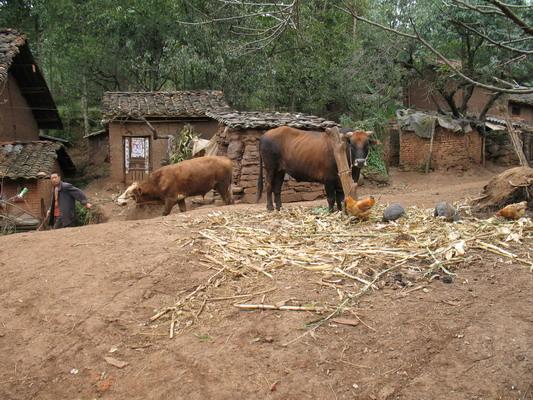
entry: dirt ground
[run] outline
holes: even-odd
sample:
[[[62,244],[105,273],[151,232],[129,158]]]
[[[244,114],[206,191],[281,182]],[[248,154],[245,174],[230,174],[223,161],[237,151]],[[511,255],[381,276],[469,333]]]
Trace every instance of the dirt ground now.
[[[127,215],[109,204],[110,223],[54,231],[23,233],[0,238],[0,355],[0,399],[432,399],[533,399],[533,275],[528,268],[491,254],[458,270],[452,284],[434,280],[422,289],[401,295],[393,284],[359,300],[354,311],[361,322],[355,326],[343,325],[330,321],[306,336],[305,324],[318,319],[312,312],[263,311],[241,311],[233,306],[234,299],[208,302],[194,324],[170,340],[166,324],[148,321],[158,310],[198,287],[215,272],[196,258],[201,244],[179,247],[180,239],[197,236],[197,227],[184,228],[190,220],[213,211],[213,206],[205,206],[187,213],[136,221],[122,221]],[[481,170],[461,176],[451,174],[429,175],[393,173],[393,186],[381,188],[366,185],[360,192],[374,194],[383,202],[399,201],[407,205],[431,206],[438,200],[456,201],[475,196],[495,171]],[[266,303],[293,298],[328,301],[338,295],[333,289],[315,284],[300,274],[285,272],[265,286],[255,288],[253,292],[268,290]],[[227,214],[235,210],[261,211],[265,204],[216,207]],[[102,203],[114,193],[98,187],[90,194]],[[121,369],[109,364],[103,357],[111,357],[129,363]],[[263,294],[246,300],[261,304]],[[325,205],[325,199],[308,205]],[[233,295],[239,295],[239,287],[233,287]]]

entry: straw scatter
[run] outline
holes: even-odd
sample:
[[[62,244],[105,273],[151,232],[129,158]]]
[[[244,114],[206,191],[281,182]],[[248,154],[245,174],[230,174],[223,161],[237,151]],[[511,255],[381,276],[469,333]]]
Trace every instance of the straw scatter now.
[[[214,272],[207,282],[188,294],[181,296],[175,304],[162,310],[153,317],[152,322],[170,313],[171,337],[176,327],[185,319],[185,327],[196,323],[204,310],[216,307],[237,308],[243,310],[307,311],[328,315],[327,319],[352,310],[359,297],[376,292],[387,285],[394,285],[405,294],[417,289],[416,285],[436,279],[453,277],[462,267],[474,262],[487,262],[487,254],[493,256],[494,262],[507,262],[533,269],[533,260],[530,253],[533,241],[533,222],[526,218],[511,222],[493,218],[482,220],[472,217],[468,207],[459,207],[465,217],[461,222],[452,223],[433,217],[433,211],[414,207],[407,209],[407,215],[396,222],[384,223],[376,216],[381,215],[384,206],[377,206],[370,221],[360,222],[341,213],[330,214],[319,208],[294,207],[275,213],[250,211],[212,212],[207,215],[191,218],[186,225],[199,228],[195,237],[184,239],[182,246],[194,245],[193,253],[200,263]],[[312,284],[330,292],[330,296],[317,298],[310,289],[307,298],[282,300],[285,286],[296,281]]]

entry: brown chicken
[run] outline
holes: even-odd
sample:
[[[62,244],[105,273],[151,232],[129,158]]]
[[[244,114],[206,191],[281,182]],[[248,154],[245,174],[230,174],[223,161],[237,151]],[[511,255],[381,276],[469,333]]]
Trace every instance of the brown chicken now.
[[[499,210],[496,214],[496,216],[500,216],[509,219],[516,220],[524,216],[527,208],[527,201],[522,201],[524,202],[510,204]]]
[[[367,220],[369,218],[371,210],[375,203],[375,199],[371,196],[367,198],[360,200],[355,200],[351,197],[347,196],[345,200],[345,208],[348,215],[356,217],[363,220]]]

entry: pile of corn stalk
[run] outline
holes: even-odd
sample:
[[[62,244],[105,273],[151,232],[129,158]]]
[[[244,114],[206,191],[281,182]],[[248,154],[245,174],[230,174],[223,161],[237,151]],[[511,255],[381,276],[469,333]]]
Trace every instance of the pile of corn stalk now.
[[[396,222],[381,223],[383,206],[377,206],[373,211],[373,218],[363,223],[340,213],[330,214],[319,208],[293,207],[279,212],[215,211],[205,216],[190,218],[186,227],[202,227],[195,236],[183,240],[182,247],[192,246],[202,265],[215,271],[208,281],[152,317],[152,322],[167,314],[171,315],[170,337],[181,320],[187,327],[196,322],[207,303],[220,300],[249,300],[263,293],[261,304],[234,304],[242,309],[289,309],[331,313],[328,318],[341,312],[359,297],[379,290],[391,276],[401,274],[409,278],[403,290],[407,290],[418,281],[429,281],[447,276],[454,276],[461,267],[477,261],[486,262],[488,253],[494,255],[493,262],[507,262],[526,267],[533,271],[533,224],[531,219],[523,218],[517,221],[507,221],[494,218],[483,220],[473,218],[468,207],[460,207],[463,220],[452,224],[433,216],[433,210],[414,208],[406,209],[406,215]],[[315,305],[309,298],[305,306],[280,304],[264,306],[265,293],[279,290],[280,284],[293,279],[307,279],[331,287],[338,296],[337,303]],[[237,278],[241,284],[256,289],[246,294],[221,291],[235,283]],[[273,289],[257,291],[270,285]]]

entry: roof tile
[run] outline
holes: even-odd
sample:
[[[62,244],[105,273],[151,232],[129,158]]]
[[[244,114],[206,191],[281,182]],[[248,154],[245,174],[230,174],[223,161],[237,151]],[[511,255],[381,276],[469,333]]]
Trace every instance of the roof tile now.
[[[186,118],[200,118],[205,117],[208,111],[217,110],[230,110],[229,105],[225,102],[222,91],[205,91],[146,92],[105,92],[102,101],[102,112],[105,120],[111,120],[117,118],[167,118],[171,117]]]
[[[231,128],[252,129],[270,129],[285,125],[306,130],[323,130],[329,127],[340,126],[335,122],[326,120],[322,118],[315,116],[293,113],[267,112],[252,112],[230,111],[213,111],[206,114],[217,120],[221,123]]]
[[[34,179],[39,177],[43,173],[48,175],[54,171],[54,163],[58,156],[57,152],[62,147],[62,143],[46,141],[0,143],[0,178],[4,176],[8,178],[15,179],[21,178],[28,179]]]
[[[4,82],[7,78],[9,69],[14,59],[19,52],[19,48],[26,43],[26,36],[17,31],[12,29],[2,28],[0,30],[0,83]]]

